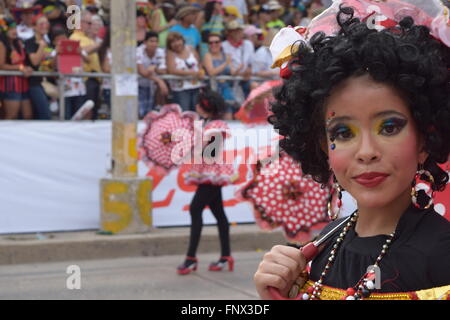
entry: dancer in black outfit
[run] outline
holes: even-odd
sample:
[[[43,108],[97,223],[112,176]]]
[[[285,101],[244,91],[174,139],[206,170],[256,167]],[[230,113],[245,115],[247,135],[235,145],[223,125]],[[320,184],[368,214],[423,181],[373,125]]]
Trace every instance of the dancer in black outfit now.
[[[211,164],[202,163],[200,164],[192,164],[185,177],[186,183],[199,185],[190,205],[191,225],[189,246],[186,259],[177,269],[177,273],[181,275],[186,275],[193,271],[197,270],[198,260],[196,257],[196,252],[200,241],[203,224],[202,212],[208,205],[217,221],[221,250],[221,256],[217,262],[214,262],[209,265],[209,271],[221,271],[227,263],[229,271],[233,271],[234,265],[234,260],[231,256],[230,248],[229,223],[224,210],[222,196],[222,186],[232,183],[234,176],[233,165],[215,162]],[[223,138],[227,136],[228,127],[225,122],[220,120],[226,109],[224,99],[218,94],[208,89],[200,93],[199,99],[199,103],[196,107],[196,111],[205,119],[203,131],[207,142],[203,150],[203,160],[208,157],[214,158],[222,151],[223,143],[218,138]],[[212,148],[205,148],[212,144],[217,144]],[[212,150],[211,154],[207,155],[207,149]]]

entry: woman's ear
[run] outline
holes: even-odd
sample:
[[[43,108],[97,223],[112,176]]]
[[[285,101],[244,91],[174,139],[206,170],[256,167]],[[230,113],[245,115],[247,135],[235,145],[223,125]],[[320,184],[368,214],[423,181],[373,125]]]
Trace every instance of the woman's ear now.
[[[426,151],[424,151],[424,150],[420,152],[419,155],[419,163],[424,164],[427,159],[429,155]]]

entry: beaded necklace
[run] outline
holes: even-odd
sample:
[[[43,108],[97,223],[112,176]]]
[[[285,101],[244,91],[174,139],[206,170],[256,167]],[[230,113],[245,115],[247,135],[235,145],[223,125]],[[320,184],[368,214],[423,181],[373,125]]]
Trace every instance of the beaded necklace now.
[[[347,300],[361,300],[369,297],[371,293],[375,288],[374,279],[375,281],[375,268],[379,267],[379,263],[386,253],[391,243],[395,233],[393,231],[389,236],[382,248],[381,252],[377,258],[372,268],[359,280],[355,286],[347,289],[347,295],[342,299]],[[347,233],[355,224],[358,217],[357,210],[352,216],[338,237],[330,253],[330,256],[326,265],[318,281],[315,282],[313,286],[309,287],[302,296],[302,300],[315,300],[320,299],[321,292],[323,284],[323,280],[332,266],[336,257],[336,253],[343,241]]]

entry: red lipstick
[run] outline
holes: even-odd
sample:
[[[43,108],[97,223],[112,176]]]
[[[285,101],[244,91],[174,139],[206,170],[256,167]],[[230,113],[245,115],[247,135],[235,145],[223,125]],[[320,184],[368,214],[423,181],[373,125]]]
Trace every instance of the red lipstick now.
[[[389,175],[390,174],[375,172],[367,172],[354,177],[353,179],[358,183],[366,187],[371,188],[375,187],[382,183]]]

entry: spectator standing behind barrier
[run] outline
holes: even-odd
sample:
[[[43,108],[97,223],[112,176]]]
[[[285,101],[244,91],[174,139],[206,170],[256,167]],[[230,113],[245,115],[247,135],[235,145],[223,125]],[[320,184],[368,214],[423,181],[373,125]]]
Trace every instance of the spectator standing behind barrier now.
[[[271,20],[265,25],[270,29],[280,29],[286,26],[284,22],[279,18],[281,14],[281,12],[283,8],[279,3],[277,0],[271,0],[267,3],[267,7],[270,13]]]
[[[80,108],[86,100],[86,87],[83,78],[79,77],[66,77],[64,80],[64,93],[65,104],[65,119],[70,120],[73,116]],[[67,39],[67,33],[62,29],[57,29],[54,33],[52,38],[52,42],[56,49],[57,55],[61,50],[61,41]]]
[[[203,19],[203,23],[201,29],[201,34],[202,42],[200,48],[200,56],[203,57],[208,50],[208,40],[209,34],[215,34],[222,35],[224,31],[224,25],[222,0],[208,0],[205,6]]]
[[[231,56],[225,54],[222,48],[222,40],[219,34],[210,33],[208,38],[208,42],[209,50],[205,55],[203,59],[203,64],[209,76],[213,77],[217,76],[228,75],[235,75],[237,72],[237,70],[232,68]],[[232,81],[221,80],[217,80],[217,91],[223,98],[228,104],[234,103],[235,99],[232,88]],[[231,119],[228,115],[224,119]]]
[[[266,32],[270,31],[269,30],[269,28],[267,25],[271,20],[271,16],[270,11],[267,5],[265,4],[260,7],[258,13],[258,24],[257,22],[256,26],[262,29]]]
[[[139,116],[142,118],[155,107],[155,101],[157,89],[165,98],[168,94],[169,90],[164,80],[159,77],[159,75],[167,73],[165,53],[164,49],[158,47],[158,33],[150,31],[146,35],[144,43],[137,48],[136,56],[137,60],[137,67],[139,75],[138,83],[139,85],[138,95],[139,107]]]
[[[32,68],[28,66],[26,54],[22,41],[18,38],[15,21],[11,18],[0,19],[0,70],[13,71],[19,71],[23,72],[24,76],[0,76],[0,95],[2,99],[4,111],[5,119],[9,120],[18,119],[20,114],[23,119],[32,119],[32,110],[31,103],[29,99],[29,81],[28,77],[32,74]]]
[[[93,73],[102,71],[98,54],[101,44],[93,40],[97,37],[93,34],[92,21],[92,14],[88,11],[83,11],[81,17],[81,30],[75,30],[70,37],[71,40],[80,41],[80,46],[82,51],[83,63],[83,71]],[[100,97],[100,83],[99,79],[91,77],[86,80],[86,99],[94,101],[94,108],[87,116],[93,120],[96,120],[98,116],[98,110],[100,106],[99,95]]]
[[[31,7],[29,3],[24,3],[21,7],[15,8],[12,12],[17,23],[18,23],[17,30],[18,36],[22,41],[26,41],[34,36],[33,19],[37,15],[41,14],[41,7],[39,6]]]
[[[49,47],[49,43],[46,38],[50,28],[49,21],[45,15],[35,16],[33,22],[34,32],[35,36],[25,42],[25,49],[28,55],[29,60],[34,71],[44,71],[40,69],[42,63],[51,60],[51,54],[53,50]],[[41,120],[51,120],[51,112],[49,106],[49,100],[42,85],[43,77],[31,77],[29,80],[29,93],[34,115],[34,119]]]
[[[279,69],[273,69],[271,68],[273,61],[272,56],[270,50],[268,46],[264,45],[265,41],[268,45],[271,40],[266,42],[263,34],[263,30],[256,27],[252,25],[248,25],[244,31],[245,36],[253,43],[255,49],[255,53],[252,62],[252,74],[255,76],[270,79],[274,79],[275,77],[279,78]],[[253,81],[252,84],[252,89],[260,83]]]
[[[192,46],[196,50],[198,50],[201,41],[201,37],[199,31],[192,25],[196,19],[197,14],[201,9],[197,7],[191,6],[184,6],[178,11],[175,17],[178,23],[169,29],[169,32],[177,32],[181,34],[184,38],[187,45]]]
[[[63,1],[59,0],[37,0],[33,5],[41,5],[43,12],[47,17],[50,23],[51,27],[50,34],[56,29],[62,29],[67,31],[66,21],[66,17],[67,5]]]
[[[136,34],[137,46],[139,46],[143,44],[145,40],[146,34],[149,30],[148,22],[146,13],[145,12],[142,8],[137,9],[136,26]]]
[[[244,77],[244,80],[240,81],[239,85],[242,90],[243,95],[242,97],[238,97],[236,89],[234,94],[236,99],[241,100],[245,99],[248,95],[250,91],[250,79],[252,72],[251,65],[254,53],[254,45],[248,40],[244,40],[243,25],[236,20],[234,20],[226,25],[226,33],[227,37],[222,46],[225,54],[232,57],[232,68],[239,71],[236,75]]]
[[[151,31],[158,33],[159,37],[159,47],[164,48],[166,47],[167,38],[169,31],[171,27],[177,24],[177,21],[174,19],[175,15],[175,2],[172,0],[165,0],[160,6],[160,8],[158,8],[151,13],[150,22],[150,27]]]
[[[174,75],[194,77],[194,79],[182,80],[170,80],[169,82],[173,97],[174,102],[180,105],[183,111],[189,110],[193,111],[198,101],[199,88],[202,87],[201,81],[204,77],[204,72],[201,66],[199,57],[197,51],[190,46],[187,45],[182,35],[176,32],[172,32],[168,34],[167,43],[167,52],[166,56],[167,72]]]

